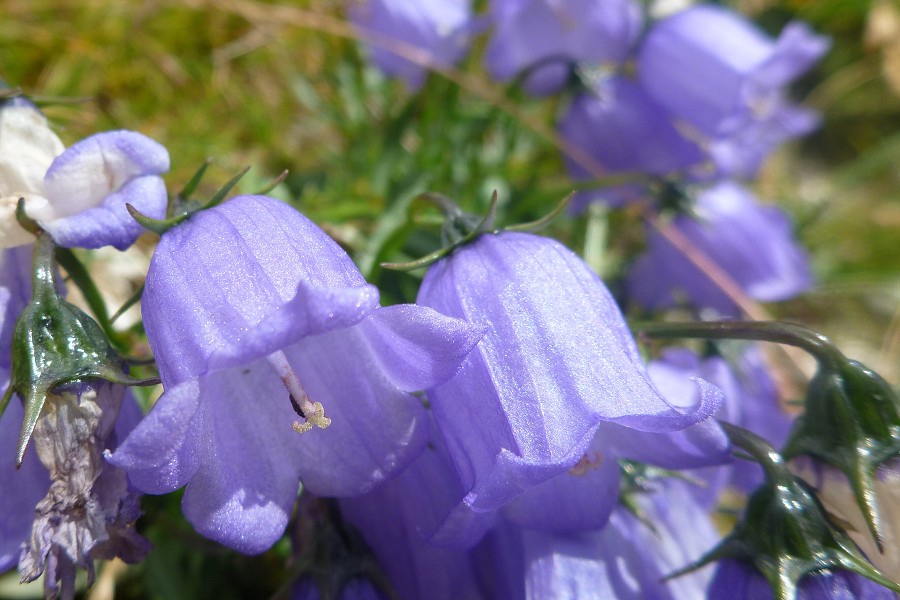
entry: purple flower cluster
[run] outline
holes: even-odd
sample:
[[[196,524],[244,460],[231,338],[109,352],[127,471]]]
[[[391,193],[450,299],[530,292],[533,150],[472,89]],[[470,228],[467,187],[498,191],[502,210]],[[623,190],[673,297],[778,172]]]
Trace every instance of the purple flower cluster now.
[[[242,196],[194,215],[162,236],[149,270],[143,304],[145,324],[166,391],[153,409],[109,458],[143,493],[166,493],[186,485],[182,508],[189,521],[204,535],[245,553],[263,552],[282,536],[298,492],[340,499],[345,518],[363,533],[403,598],[434,597],[466,590],[466,598],[488,593],[473,556],[495,543],[532,547],[521,539],[546,539],[562,555],[581,544],[565,540],[582,534],[590,548],[602,548],[604,535],[630,535],[640,523],[618,514],[620,459],[638,460],[673,469],[726,463],[730,446],[720,428],[706,419],[722,405],[721,392],[697,378],[694,397],[678,404],[667,402],[650,380],[616,304],[598,277],[571,252],[552,240],[522,233],[484,234],[433,266],[422,285],[417,305],[378,306],[378,291],[366,283],[345,252],[305,217],[280,201],[261,196]],[[515,559],[520,580],[531,559],[526,552]],[[414,393],[427,392],[428,408]],[[630,568],[643,569],[635,556]]]
[[[516,78],[528,92],[542,97],[569,88],[557,129],[571,151],[564,157],[571,176],[582,181],[616,174],[635,178],[635,182],[577,194],[574,204],[578,211],[595,200],[618,206],[650,197],[647,181],[663,178],[685,185],[709,186],[677,221],[676,228],[749,298],[765,302],[786,299],[808,288],[811,281],[807,260],[795,243],[784,215],[774,208],[763,207],[733,179],[754,178],[766,158],[782,143],[812,131],[819,121],[815,112],[790,103],[785,87],[808,71],[827,50],[830,42],[799,22],[789,23],[774,40],[741,15],[721,6],[701,3],[655,20],[646,19],[637,0],[492,0],[485,18],[474,17],[467,5],[455,5],[454,27],[446,27],[444,15],[426,15],[425,2],[370,1],[351,13],[359,25],[361,12],[370,16],[364,25],[386,37],[409,41],[447,65],[460,58],[459,45],[449,54],[446,41],[466,23],[486,22],[491,29],[485,52],[486,71],[501,83]],[[647,254],[639,260],[629,282],[632,300],[646,309],[659,309],[682,303],[728,315],[739,314],[736,306],[707,275],[658,234],[649,233]],[[397,74],[397,57],[381,46],[371,59],[386,72]],[[401,61],[420,78],[422,67]],[[746,248],[767,248],[763,254],[748,254]],[[411,41],[411,32],[429,31]],[[658,208],[645,201],[645,211]]]

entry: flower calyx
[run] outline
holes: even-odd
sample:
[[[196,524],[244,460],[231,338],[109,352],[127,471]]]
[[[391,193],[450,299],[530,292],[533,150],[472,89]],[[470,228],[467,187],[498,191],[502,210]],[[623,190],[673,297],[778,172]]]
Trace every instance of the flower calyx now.
[[[750,497],[743,516],[732,532],[718,545],[694,563],[669,576],[674,577],[697,569],[713,561],[732,559],[753,565],[769,582],[776,600],[791,600],[795,598],[800,580],[808,574],[830,569],[852,571],[894,591],[900,591],[900,584],[893,582],[867,561],[846,533],[831,524],[824,509],[807,485],[791,473],[783,457],[764,440],[749,431],[725,423],[721,423],[733,444],[741,449],[762,466],[766,480]]]
[[[123,371],[124,362],[111,346],[101,327],[79,308],[67,302],[59,296],[56,283],[55,245],[48,234],[37,229],[33,258],[32,300],[22,312],[16,323],[13,335],[11,382],[0,401],[0,415],[16,392],[24,399],[25,417],[17,446],[16,465],[21,465],[27,446],[44,406],[48,394],[59,385],[91,378],[97,378],[125,385],[155,385],[158,379],[134,379]]]
[[[130,204],[126,204],[127,209],[133,218],[145,228],[160,235],[184,221],[196,212],[214,207],[223,202],[229,193],[248,172],[250,167],[246,167],[228,181],[208,200],[202,201],[191,198],[211,163],[212,159],[207,159],[195,173],[182,190],[175,195],[170,201],[166,212],[168,216],[164,219],[155,219],[143,214],[136,208]],[[273,188],[285,178],[287,172],[284,172],[270,184],[266,186],[267,190]]]
[[[499,228],[495,227],[496,212],[498,197],[496,190],[492,193],[487,211],[483,217],[464,212],[449,198],[441,194],[428,192],[420,195],[419,198],[434,203],[444,212],[445,218],[441,234],[442,248],[416,260],[398,263],[381,263],[382,268],[401,271],[409,271],[430,266],[442,258],[450,254],[454,249],[470,242],[483,233],[496,233],[503,231],[533,232],[546,227],[569,205],[575,194],[574,191],[567,196],[549,213],[536,221]]]

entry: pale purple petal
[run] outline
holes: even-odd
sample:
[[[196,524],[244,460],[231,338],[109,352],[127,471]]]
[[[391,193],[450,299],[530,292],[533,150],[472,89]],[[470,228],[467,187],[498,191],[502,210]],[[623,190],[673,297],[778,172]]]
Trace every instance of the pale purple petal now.
[[[131,204],[146,216],[158,219],[164,218],[168,199],[164,181],[158,176],[141,176],[129,180],[117,190],[107,195],[100,204],[93,208],[68,217],[42,222],[44,229],[51,234],[57,244],[64,247],[99,248],[110,244],[120,250],[126,250],[145,230],[128,212],[125,205]]]
[[[483,330],[458,319],[447,317],[427,307],[412,305],[397,305],[378,309],[371,314],[365,325],[367,342],[371,348],[376,349],[372,354],[379,364],[381,371],[400,389],[407,391],[423,390],[442,383],[457,373],[462,360],[483,336]]]
[[[427,449],[403,473],[366,495],[341,500],[341,509],[345,519],[359,530],[390,578],[402,600],[417,600],[426,597],[430,600],[477,599],[482,597],[476,587],[474,564],[468,552],[460,549],[438,547],[426,541],[427,532],[434,529],[448,508],[456,502],[462,492],[449,467],[435,450]]]
[[[381,370],[385,360],[374,341],[384,338],[376,314],[385,309],[380,309],[356,326],[305,339],[284,351],[311,399],[322,403],[332,422],[329,428],[295,436],[293,461],[298,463],[305,490],[321,496],[343,496],[364,493],[405,467],[421,450],[426,442],[425,413],[421,400],[399,389]],[[282,391],[282,404],[287,405],[286,391]]]
[[[428,391],[434,414],[456,471],[467,491],[465,505],[479,513],[498,509],[519,494],[572,468],[585,455],[601,422],[607,421],[646,431],[670,431],[686,427],[707,417],[717,404],[698,404],[685,414],[670,406],[650,384],[618,308],[598,277],[576,256],[553,240],[531,235],[507,232],[483,235],[432,267],[420,288],[419,302],[487,328],[485,336],[464,362],[461,371],[446,383]]]
[[[780,88],[805,72],[827,49],[827,41],[813,34],[804,26],[796,24],[788,26],[777,43],[740,14],[718,6],[703,4],[692,7],[660,21],[649,31],[638,53],[636,68],[638,79],[649,93],[677,119],[683,120],[713,140],[723,136],[733,137],[737,131],[756,122],[769,120],[771,107],[783,93]]]
[[[223,370],[201,378],[201,401],[205,406],[207,419],[203,430],[194,433],[201,441],[197,469],[187,485],[183,500],[183,513],[200,533],[241,552],[252,554],[267,550],[283,533],[298,491],[300,462],[297,458],[299,435],[290,428],[294,416],[283,384],[264,360],[245,367]]]
[[[643,90],[638,83],[619,76],[599,80],[592,92],[578,95],[568,107],[558,125],[559,133],[569,144],[584,151],[604,169],[604,175],[629,172],[663,176],[676,172],[688,172],[697,168],[705,159],[700,147],[675,128],[669,114]],[[622,204],[629,198],[641,198],[641,193],[626,189],[615,188],[581,193],[577,201],[582,204],[596,198]],[[593,179],[598,177],[567,155],[566,165],[569,172],[575,179]]]
[[[196,471],[202,456],[202,444],[199,448],[196,441],[205,424],[200,403],[202,380],[194,379],[168,388],[149,413],[106,459],[112,464],[126,470],[133,485],[145,493],[160,494],[171,492],[186,484]]]
[[[170,166],[168,153],[162,145],[137,132],[122,130],[97,134],[87,138],[70,147],[53,161],[44,178],[44,189],[47,197],[54,206],[54,218],[63,218],[97,206],[110,194],[120,189],[130,180],[143,176],[163,174]]]

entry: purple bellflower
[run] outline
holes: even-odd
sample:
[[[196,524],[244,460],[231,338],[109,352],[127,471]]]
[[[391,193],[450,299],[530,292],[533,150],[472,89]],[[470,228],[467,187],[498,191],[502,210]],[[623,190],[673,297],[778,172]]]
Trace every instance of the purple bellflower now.
[[[384,37],[413,46],[428,54],[431,60],[442,66],[451,66],[461,59],[468,47],[472,23],[470,0],[442,0],[438,2],[423,2],[403,0],[365,0],[351,4],[349,13],[350,19],[356,26]],[[424,81],[426,68],[394,53],[387,47],[371,43],[369,50],[372,62],[389,75],[403,78],[412,89],[418,89]]]
[[[753,176],[765,155],[779,143],[810,131],[818,123],[814,112],[791,105],[785,98],[784,87],[808,70],[828,50],[829,40],[813,33],[804,23],[790,23],[775,42],[739,14],[718,6],[703,4],[686,9],[660,21],[649,31],[638,52],[636,66],[638,79],[651,96],[671,113],[674,119],[685,124],[710,145],[711,152],[724,176]]]
[[[745,188],[730,182],[722,182],[706,189],[698,195],[696,206],[697,219],[684,215],[675,218],[674,226],[732,278],[750,298],[766,302],[788,299],[808,289],[813,283],[807,256],[794,239],[787,216],[778,207],[761,205]],[[635,262],[626,281],[631,298],[640,305],[650,309],[662,309],[685,303],[701,308],[711,308],[723,315],[737,315],[738,309],[710,278],[658,233],[650,232],[647,252]]]
[[[895,600],[896,593],[854,572],[839,570],[824,570],[807,575],[801,580],[797,590],[796,600]],[[709,588],[707,597],[711,600],[725,599],[734,600],[774,600],[774,595],[769,583],[762,574],[751,565],[734,559],[725,559],[720,562]]]
[[[604,168],[604,174],[637,173],[662,176],[678,173],[688,175],[700,173],[706,157],[700,147],[681,134],[674,126],[667,112],[643,90],[639,83],[622,76],[616,75],[598,79],[590,93],[582,93],[574,98],[558,124],[559,134],[570,144],[582,150]],[[583,208],[590,201],[601,199],[617,206],[642,195],[642,187],[628,185],[600,191],[578,193],[575,208]],[[570,157],[566,157],[566,167],[574,179],[592,179],[598,177]]]
[[[436,385],[456,373],[461,359],[483,334],[475,328],[422,307],[407,305],[378,308],[378,291],[367,283],[345,252],[312,222],[282,202],[262,196],[243,196],[196,214],[162,236],[149,268],[143,300],[144,322],[166,392],[111,460],[126,469],[137,487],[148,493],[165,493],[187,485],[183,500],[183,512],[201,534],[245,553],[259,553],[271,546],[283,533],[301,481],[306,491],[321,496],[347,496],[366,492],[401,469],[420,452],[426,439],[421,400],[408,393]]]
[[[526,69],[534,68],[525,81],[525,88],[533,94],[542,95],[554,93],[565,83],[575,62],[585,62],[593,65],[620,64],[627,58],[640,31],[642,20],[640,5],[632,0],[608,0],[601,2],[593,0],[493,0],[490,5],[494,31],[486,51],[487,69],[496,80],[505,81]]]
[[[667,403],[650,383],[632,337],[615,302],[599,278],[577,256],[553,240],[523,233],[484,234],[431,267],[419,291],[418,302],[488,329],[455,378],[428,391],[435,418],[465,494],[434,538],[442,543],[474,544],[501,511],[504,517],[524,526],[564,532],[602,527],[618,495],[618,458],[658,459],[696,467],[709,454],[720,460],[726,446],[723,434],[669,443],[657,436],[649,444],[647,436],[681,430],[706,418],[718,408],[719,390],[700,381],[701,402],[682,410]]]

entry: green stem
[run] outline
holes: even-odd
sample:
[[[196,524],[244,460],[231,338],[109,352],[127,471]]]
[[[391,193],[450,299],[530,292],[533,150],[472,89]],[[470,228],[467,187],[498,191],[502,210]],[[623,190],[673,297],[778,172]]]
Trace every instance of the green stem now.
[[[763,469],[767,480],[774,485],[783,485],[792,482],[794,478],[787,466],[784,459],[766,440],[747,430],[719,420],[719,424],[728,436],[732,444],[747,452]]]
[[[836,368],[845,363],[846,359],[837,347],[825,336],[798,325],[784,322],[770,321],[721,321],[717,322],[641,322],[632,325],[632,329],[639,334],[647,337],[668,339],[676,338],[723,339],[734,339],[772,342],[799,347],[814,356],[822,365]]]

